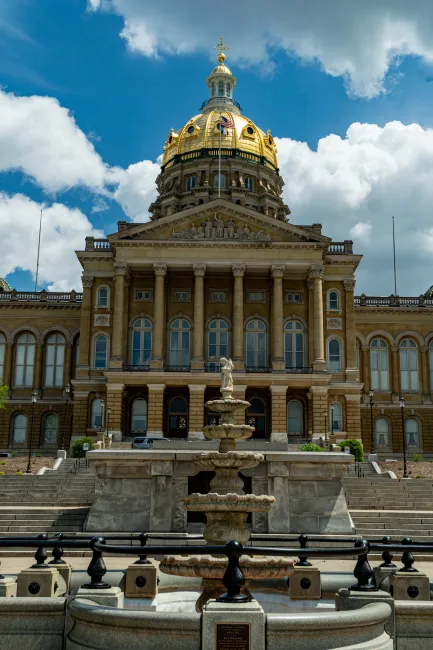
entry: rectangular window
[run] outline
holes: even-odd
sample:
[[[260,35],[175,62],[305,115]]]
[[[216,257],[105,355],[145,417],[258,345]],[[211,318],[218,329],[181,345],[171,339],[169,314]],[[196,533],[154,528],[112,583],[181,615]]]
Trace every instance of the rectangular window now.
[[[301,292],[285,291],[284,296],[284,302],[287,304],[302,304],[303,302],[303,293]]]
[[[190,302],[191,291],[189,289],[185,290],[175,290],[173,293],[173,302]]]
[[[209,295],[209,302],[216,303],[223,303],[227,302],[227,293],[226,291],[214,290],[210,290]]]
[[[148,289],[136,289],[135,292],[135,300],[138,301],[152,302],[153,298],[153,295],[152,290]]]
[[[266,292],[264,291],[256,291],[252,292],[248,292],[248,302],[251,303],[265,303],[266,301]]]

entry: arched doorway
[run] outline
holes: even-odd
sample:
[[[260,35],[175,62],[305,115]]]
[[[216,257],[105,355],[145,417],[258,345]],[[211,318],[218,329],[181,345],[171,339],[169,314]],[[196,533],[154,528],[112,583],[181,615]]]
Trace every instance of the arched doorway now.
[[[268,426],[269,415],[268,412],[268,399],[264,396],[254,395],[246,399],[251,403],[246,412],[246,423],[254,427],[254,431],[252,435],[252,439],[263,439],[269,437]]]
[[[168,407],[168,438],[186,438],[188,434],[188,403],[185,397],[179,396],[175,396],[170,399]]]

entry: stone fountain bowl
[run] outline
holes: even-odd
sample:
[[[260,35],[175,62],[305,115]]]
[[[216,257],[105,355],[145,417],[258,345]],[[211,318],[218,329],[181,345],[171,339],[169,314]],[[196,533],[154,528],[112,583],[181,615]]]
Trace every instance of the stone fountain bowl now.
[[[232,399],[229,398],[225,399],[221,399],[209,401],[206,403],[206,407],[211,410],[215,412],[224,413],[231,413],[242,409],[245,410],[250,406],[250,403],[246,401],[238,399]]]
[[[203,430],[204,436],[208,439],[246,439],[250,438],[255,428],[246,424],[220,424],[218,425],[206,425]]]
[[[254,452],[234,451],[223,453],[214,451],[210,452],[204,452],[194,458],[195,464],[205,470],[211,470],[225,469],[234,470],[247,469],[255,467],[264,460],[263,454]]]
[[[159,565],[159,569],[164,573],[172,575],[217,580],[222,580],[225,571],[227,567],[227,558],[224,556],[201,555],[188,557],[178,556],[166,556]],[[294,562],[293,558],[272,556],[253,556],[243,555],[240,559],[240,564],[245,580],[251,580],[289,577],[293,572],[293,568]]]
[[[233,493],[225,494],[224,495],[211,492],[207,494],[194,493],[184,498],[184,503],[187,510],[192,511],[210,512],[214,511],[221,512],[225,511],[232,512],[266,512],[270,511],[275,501],[275,497],[267,495],[257,495],[251,494],[241,495]]]

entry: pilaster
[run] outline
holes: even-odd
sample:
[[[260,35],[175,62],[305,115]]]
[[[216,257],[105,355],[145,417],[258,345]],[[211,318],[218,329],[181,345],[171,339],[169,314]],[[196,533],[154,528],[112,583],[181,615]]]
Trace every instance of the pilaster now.
[[[110,364],[110,368],[121,368],[123,360],[122,356],[123,342],[123,329],[125,305],[124,295],[125,291],[125,277],[128,271],[128,266],[124,263],[117,263],[114,265],[115,275],[115,292],[113,316],[113,329]]]
[[[166,331],[165,314],[165,278],[167,271],[167,265],[164,263],[154,263],[153,267],[155,275],[154,308],[153,338],[152,351],[152,357],[150,365],[151,369],[162,369],[164,364],[163,355],[164,332]]]
[[[284,353],[283,324],[283,278],[285,265],[274,265],[270,268],[273,279],[273,292],[272,315],[273,354],[272,363],[273,370],[284,370],[285,366]]]
[[[369,362],[369,358],[370,350],[369,346],[362,346],[362,373],[363,389],[364,395],[367,395],[369,391],[371,380],[370,381]]]
[[[5,349],[4,372],[4,376],[2,379],[3,383],[9,387],[9,393],[12,387],[13,376],[12,378],[13,372],[13,365],[14,347],[12,343],[8,342]]]
[[[313,366],[315,370],[326,371],[326,365],[324,351],[324,331],[323,308],[323,266],[319,265],[313,265],[310,270],[309,277],[313,284],[313,321],[314,355]]]
[[[88,425],[88,417],[89,407],[88,403],[89,397],[89,391],[83,391],[75,389],[74,391],[73,408],[73,422],[72,435],[86,436]]]
[[[204,396],[207,385],[201,384],[196,385],[188,385],[189,391],[189,417],[188,440],[203,440],[204,438],[203,432],[204,422]]]
[[[287,421],[286,417],[287,411],[287,385],[271,385],[272,405],[272,421],[271,442],[281,442],[286,443],[288,439],[287,428]]]
[[[242,385],[235,383],[234,385],[233,398],[240,400],[245,400],[245,396],[247,385]],[[235,424],[245,424],[245,411],[240,410],[235,412]]]
[[[346,364],[346,370],[345,372],[347,381],[359,381],[359,371],[356,365],[356,327],[355,320],[354,299],[355,279],[349,279],[343,281],[345,292],[345,334]]]
[[[165,384],[147,384],[148,390],[148,429],[147,434],[150,436],[163,436],[163,405]]]
[[[37,342],[35,352],[35,363],[33,383],[34,388],[39,391],[41,387],[42,383],[42,356],[43,348],[42,344],[38,343]]]
[[[398,346],[391,346],[391,358],[392,362],[391,369],[391,386],[394,399],[397,399],[400,393],[399,368],[399,350]]]
[[[105,422],[107,425],[107,410],[110,409],[109,424],[109,431],[113,437],[113,441],[121,441],[124,429],[123,412],[123,406],[124,384],[109,384],[108,382],[107,386],[106,401]]]
[[[191,370],[204,370],[204,279],[206,268],[205,264],[200,263],[192,265],[195,277],[194,298],[193,334],[193,356],[191,362]]]
[[[309,391],[310,393],[310,403],[312,407],[312,436],[323,435],[325,438],[325,412],[327,412],[328,406],[328,386],[311,386]]]
[[[357,394],[345,394],[346,408],[346,430],[348,439],[355,439],[362,440],[361,429],[361,412],[360,408],[361,398],[361,393]]]
[[[69,344],[66,346],[65,355],[65,363],[64,382],[64,386],[68,383],[71,378],[72,372],[72,346],[73,345]]]
[[[233,359],[236,370],[244,370],[244,346],[243,342],[244,334],[244,301],[243,278],[246,268],[245,264],[232,264],[232,270],[234,277],[233,308]]]
[[[429,374],[429,348],[426,346],[421,346],[420,350],[421,364],[421,372],[422,384],[421,388],[424,402],[430,403],[430,397]]]
[[[92,275],[82,274],[82,281],[83,293],[82,300],[80,326],[80,344],[79,365],[77,369],[77,378],[88,378],[90,362],[90,341],[91,325],[92,303],[92,289],[94,278]]]

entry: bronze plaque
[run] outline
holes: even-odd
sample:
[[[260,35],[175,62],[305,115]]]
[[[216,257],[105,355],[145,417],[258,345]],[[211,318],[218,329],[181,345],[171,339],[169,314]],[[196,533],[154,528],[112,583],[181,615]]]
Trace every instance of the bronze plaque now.
[[[216,623],[216,650],[250,650],[250,625],[245,623]]]

